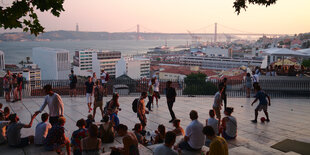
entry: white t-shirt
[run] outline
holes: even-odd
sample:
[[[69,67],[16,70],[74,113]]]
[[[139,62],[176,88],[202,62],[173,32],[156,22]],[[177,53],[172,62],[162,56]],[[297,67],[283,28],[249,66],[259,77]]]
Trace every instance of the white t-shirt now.
[[[49,111],[49,113],[50,117],[63,116],[64,114],[64,107],[63,102],[60,96],[56,93],[55,92],[52,96],[48,95],[45,98],[44,104],[41,106],[40,111],[41,112],[43,111],[46,106],[47,105],[48,105]]]
[[[220,92],[218,92],[215,94],[213,107],[216,108],[220,107],[222,100]]]
[[[48,133],[49,129],[51,129],[51,127],[52,127],[50,123],[46,122],[40,122],[36,127],[34,140],[34,144],[35,144],[39,145],[44,144],[44,140],[46,137]]]
[[[253,77],[253,82],[259,82],[259,75],[258,74],[254,74]]]
[[[154,154],[152,155],[178,155],[178,153],[174,151],[170,148],[163,144],[162,144],[158,146],[157,146],[154,151]]]
[[[106,77],[106,73],[104,71],[101,75],[101,82],[103,83],[107,83],[106,79],[105,81]]]
[[[208,124],[207,125],[212,127],[217,135],[218,133],[218,120],[214,118],[208,118],[207,122]]]
[[[201,123],[197,120],[193,120],[187,127],[185,136],[189,137],[188,144],[194,149],[201,149],[205,142],[205,137],[202,131],[203,131],[203,124]]]
[[[232,116],[228,116],[229,119],[226,123],[226,128],[225,132],[228,136],[233,137],[235,137],[237,134],[237,123],[236,118]]]

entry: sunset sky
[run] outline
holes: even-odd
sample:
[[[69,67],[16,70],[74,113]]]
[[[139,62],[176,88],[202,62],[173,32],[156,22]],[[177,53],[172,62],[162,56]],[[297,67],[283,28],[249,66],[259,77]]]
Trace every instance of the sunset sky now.
[[[203,32],[214,32],[214,23],[218,22],[218,33],[236,32],[263,33],[271,33],[290,34],[310,32],[310,0],[278,0],[276,4],[269,7],[249,5],[246,11],[242,10],[239,16],[234,11],[233,4],[234,0],[65,0],[64,6],[65,12],[62,12],[59,18],[53,16],[49,13],[39,13],[39,18],[42,25],[46,27],[46,31],[59,30],[74,30],[77,22],[81,31],[95,31],[122,32],[135,31],[135,25],[140,24],[142,32],[184,33],[189,30],[194,33]],[[0,32],[9,32],[2,29]]]

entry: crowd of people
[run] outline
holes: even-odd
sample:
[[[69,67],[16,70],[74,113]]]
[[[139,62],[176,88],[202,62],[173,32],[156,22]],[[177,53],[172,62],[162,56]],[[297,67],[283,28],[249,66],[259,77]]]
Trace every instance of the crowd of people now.
[[[173,111],[173,105],[176,100],[176,92],[172,85],[171,81],[166,82],[166,96],[167,104],[171,117],[170,123],[173,123],[174,129],[170,131],[166,131],[166,127],[162,124],[158,125],[157,130],[150,135],[150,131],[146,131],[147,121],[146,115],[152,111],[154,98],[158,107],[158,99],[160,99],[159,86],[158,80],[154,77],[151,79],[147,90],[141,93],[140,97],[133,102],[133,110],[136,114],[140,122],[134,125],[133,132],[129,131],[127,125],[120,123],[118,113],[121,109],[120,106],[118,93],[113,93],[111,100],[103,104],[103,97],[107,95],[106,85],[108,74],[103,71],[99,80],[95,75],[88,77],[85,83],[86,95],[86,102],[89,114],[86,120],[82,118],[76,122],[77,129],[72,134],[71,138],[67,137],[65,133],[67,131],[64,126],[66,122],[64,115],[64,104],[60,95],[54,92],[51,85],[45,85],[43,89],[46,95],[43,105],[32,115],[28,124],[21,123],[17,114],[11,113],[9,108],[6,106],[2,112],[2,104],[0,104],[0,143],[6,143],[12,147],[22,147],[33,143],[38,146],[43,146],[46,150],[61,153],[65,147],[67,154],[71,154],[72,151],[74,155],[85,154],[99,154],[105,151],[101,145],[105,143],[113,143],[116,135],[123,137],[123,147],[111,147],[111,154],[114,155],[122,154],[127,155],[135,155],[139,154],[139,149],[138,144],[147,145],[159,144],[154,151],[154,155],[177,154],[183,151],[199,152],[205,144],[209,149],[208,155],[222,154],[226,155],[228,152],[227,140],[235,139],[237,136],[237,119],[232,115],[234,108],[228,106],[226,93],[227,81],[226,77],[218,86],[219,90],[214,97],[214,102],[209,112],[210,117],[206,119],[205,125],[198,120],[198,112],[194,110],[190,110],[189,117],[191,121],[184,131],[180,124],[181,120],[176,117]],[[270,121],[267,110],[267,106],[270,105],[270,98],[260,87],[258,81],[253,84],[256,94],[255,99],[252,104],[259,100],[259,103],[255,110],[255,119],[251,121],[256,124],[259,111],[263,110],[267,118],[266,121]],[[43,112],[47,105],[49,112],[41,114],[41,120],[36,127],[34,136],[21,137],[21,128],[31,128],[34,120],[36,116]],[[69,76],[71,92],[70,95],[75,95],[76,81],[76,77],[73,72]],[[100,122],[95,122],[96,110],[99,107],[102,118]],[[183,137],[181,141],[175,144],[177,135]],[[221,116],[223,105],[225,117]],[[148,96],[148,103],[145,105],[145,100]]]
[[[6,102],[15,102],[21,100],[22,100],[22,94],[23,78],[21,74],[20,73],[16,74],[12,74],[8,69],[7,72],[5,76],[3,78],[3,87],[4,89]]]

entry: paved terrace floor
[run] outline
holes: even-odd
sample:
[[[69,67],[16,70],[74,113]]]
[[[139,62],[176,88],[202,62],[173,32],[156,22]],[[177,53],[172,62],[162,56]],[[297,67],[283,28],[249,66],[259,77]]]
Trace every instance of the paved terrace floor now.
[[[286,153],[270,148],[270,146],[287,138],[310,143],[310,103],[309,99],[272,99],[269,109],[270,119],[270,123],[260,123],[254,124],[250,122],[254,117],[254,109],[257,103],[253,107],[249,104],[253,101],[253,98],[249,99],[245,98],[228,98],[228,106],[235,107],[233,115],[237,118],[238,124],[238,135],[237,140],[229,141],[229,154],[296,154],[292,152]],[[197,110],[199,115],[199,120],[205,124],[205,120],[209,117],[208,112],[212,106],[213,100],[213,96],[208,97],[177,97],[177,101],[174,105],[174,110],[178,118],[181,119],[181,126],[185,129],[190,122],[189,115],[190,110]],[[78,128],[75,125],[77,120],[81,118],[86,119],[88,112],[85,97],[79,97],[73,98],[67,97],[63,97],[65,108],[65,117],[68,119],[65,125],[67,137],[71,137],[72,132]],[[5,106],[9,106],[11,110],[19,115],[21,122],[28,123],[30,119],[30,115],[40,108],[43,102],[43,97],[41,98],[26,98],[19,102],[13,103],[6,103],[3,98],[0,101]],[[164,97],[159,100],[159,108],[154,107],[154,111],[147,115],[148,121],[147,128],[148,132],[157,129],[158,124],[165,124],[167,132],[173,128],[172,124],[168,123],[170,116],[166,103],[166,99]],[[135,124],[139,122],[136,114],[132,112],[131,104],[135,97],[120,97],[119,101],[122,109],[119,113],[120,122],[127,125],[131,130]],[[23,154],[31,155],[38,154],[56,154],[53,152],[46,152],[42,147],[38,147],[31,145],[21,149],[10,148],[6,145],[0,145],[1,154],[12,154],[16,155]],[[28,129],[22,129],[22,136],[33,135],[36,126],[40,119],[40,115],[38,115],[33,124],[32,128]],[[119,136],[113,144],[104,145],[105,149],[109,151],[108,147],[112,145],[121,143],[121,139]],[[152,147],[144,148],[143,154],[151,154]],[[101,117],[97,110],[96,121],[100,121]],[[112,97],[104,98],[105,102]],[[264,116],[262,111],[258,117]],[[47,106],[45,111],[48,112]]]

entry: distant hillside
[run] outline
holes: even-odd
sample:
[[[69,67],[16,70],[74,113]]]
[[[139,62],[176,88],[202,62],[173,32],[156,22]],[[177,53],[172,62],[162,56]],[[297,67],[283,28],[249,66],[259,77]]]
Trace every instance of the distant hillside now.
[[[135,32],[119,33],[97,32],[87,32],[65,31],[51,31],[42,34],[37,37],[33,36],[28,33],[21,32],[15,33],[6,33],[0,34],[0,41],[33,41],[60,40],[134,40],[137,38],[137,34]],[[191,39],[191,37],[187,34],[173,34],[153,33],[140,33],[140,39],[152,40],[155,39]]]

